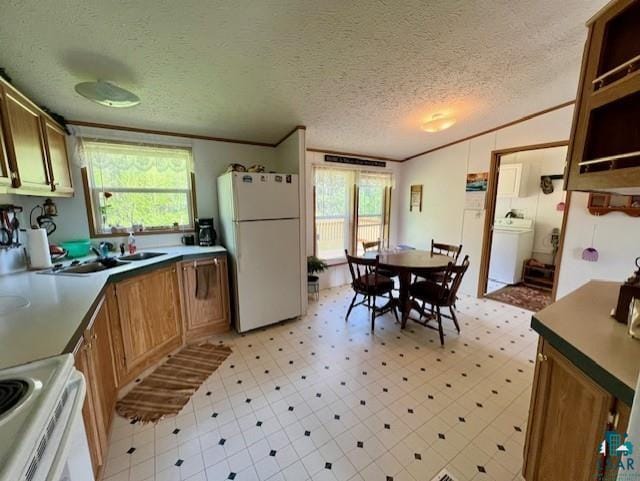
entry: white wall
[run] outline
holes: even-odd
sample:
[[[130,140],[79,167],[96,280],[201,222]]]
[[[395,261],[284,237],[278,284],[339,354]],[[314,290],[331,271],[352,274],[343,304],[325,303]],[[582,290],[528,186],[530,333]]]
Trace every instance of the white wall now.
[[[316,152],[306,151],[306,202],[307,220],[306,224],[307,230],[306,235],[307,255],[312,255],[314,247],[313,228],[314,217],[313,212],[313,165],[325,164],[324,157],[326,153],[322,152]],[[397,179],[399,174],[401,163],[386,161],[386,168],[363,167],[362,170],[387,172],[391,172],[394,179],[394,184],[392,188],[391,203],[390,234],[390,245],[395,245],[399,242],[396,235],[397,231],[397,221],[401,204],[404,199],[398,194],[397,185]],[[326,288],[344,285],[352,281],[346,264],[342,264],[334,265],[320,275],[320,288]],[[343,166],[345,167],[357,169],[359,166]],[[406,200],[407,206],[409,201],[407,195]],[[339,165],[327,163],[327,165]]]
[[[616,212],[600,216],[592,216],[587,209],[588,194],[575,192],[572,196],[561,266],[558,290],[558,298],[562,297],[579,287],[591,279],[598,279],[622,282],[636,270],[635,259],[640,256],[640,219],[630,217],[625,214]],[[593,237],[593,246],[599,251],[599,260],[595,262],[588,262],[581,259],[583,249],[591,246]],[[596,226],[595,237],[593,230]]]
[[[217,223],[218,213],[216,183],[217,177],[226,170],[229,163],[239,163],[248,167],[252,164],[264,164],[267,169],[273,168],[275,156],[275,149],[268,147],[193,139],[90,128],[77,128],[77,134],[83,136],[127,141],[189,146],[193,152],[196,186],[198,217],[213,217]],[[67,240],[90,237],[80,170],[82,161],[76,150],[76,137],[68,137],[68,144],[71,160],[75,194],[73,198],[54,200],[58,206],[59,215],[56,219],[57,229],[51,240],[56,243]],[[180,242],[180,234],[164,234],[160,235],[139,236],[137,242],[141,248],[165,245],[174,245]],[[15,196],[16,201],[25,206],[25,210],[44,201],[41,197]],[[112,242],[120,242],[121,238],[108,238]]]
[[[495,218],[503,217],[512,209],[517,211],[525,217],[534,219],[534,241],[532,257],[544,263],[552,263],[552,256],[553,248],[550,241],[552,229],[562,227],[563,212],[556,209],[557,204],[563,201],[566,194],[563,190],[563,179],[553,180],[554,192],[545,195],[540,188],[540,176],[563,174],[564,167],[566,160],[567,147],[551,148],[518,152],[501,157],[501,165],[510,164],[523,164],[522,189],[520,197],[497,197]]]
[[[397,227],[397,241],[424,249],[429,248],[432,238],[442,242],[463,245],[464,253],[470,255],[471,265],[461,289],[466,293],[475,295],[477,290],[485,211],[464,210],[464,202],[466,173],[489,171],[492,150],[565,140],[569,139],[573,108],[569,106],[499,130],[416,158],[401,164],[397,185],[400,199],[408,199],[411,184],[423,184],[423,212],[409,212],[408,201],[400,206]]]
[[[307,241],[306,217],[307,213],[306,204],[306,162],[305,158],[306,150],[306,130],[303,128],[299,128],[288,137],[279,145],[275,148],[274,169],[279,172],[299,174],[300,222],[300,241],[301,293],[302,307],[301,312],[306,314],[308,296],[307,295],[306,247]]]

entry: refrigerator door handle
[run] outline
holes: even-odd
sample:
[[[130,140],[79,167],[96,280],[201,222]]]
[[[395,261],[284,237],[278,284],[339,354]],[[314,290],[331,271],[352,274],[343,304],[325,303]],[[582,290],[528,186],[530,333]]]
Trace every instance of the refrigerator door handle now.
[[[241,248],[239,223],[236,221],[234,221],[235,238],[236,262],[236,267],[239,273],[241,270]]]

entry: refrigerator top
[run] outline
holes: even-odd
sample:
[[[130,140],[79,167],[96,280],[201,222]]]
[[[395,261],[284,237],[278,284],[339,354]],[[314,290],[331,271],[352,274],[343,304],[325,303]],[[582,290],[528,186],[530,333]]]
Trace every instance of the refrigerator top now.
[[[233,172],[225,175],[231,175],[231,194],[233,198],[233,220],[238,222],[245,221],[284,219],[299,218],[300,206],[299,179],[298,174],[259,173]]]

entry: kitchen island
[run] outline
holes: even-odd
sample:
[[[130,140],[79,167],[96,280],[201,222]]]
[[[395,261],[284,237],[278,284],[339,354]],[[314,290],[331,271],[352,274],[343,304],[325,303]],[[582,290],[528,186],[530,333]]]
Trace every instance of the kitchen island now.
[[[568,479],[578,481],[615,479],[618,457],[600,454],[600,448],[607,432],[615,431],[624,438],[634,391],[640,370],[640,342],[627,335],[627,327],[611,317],[611,311],[616,305],[620,284],[615,282],[591,281],[564,298],[533,315],[531,327],[541,335],[537,355],[524,454],[523,476],[528,481],[555,479]]]

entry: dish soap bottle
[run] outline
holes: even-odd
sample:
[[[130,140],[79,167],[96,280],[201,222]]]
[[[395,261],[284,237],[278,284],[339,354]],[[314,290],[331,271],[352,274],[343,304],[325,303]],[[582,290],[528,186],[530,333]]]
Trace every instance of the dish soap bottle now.
[[[133,232],[130,232],[128,238],[128,246],[129,254],[135,254],[136,250],[136,240],[134,235]]]

